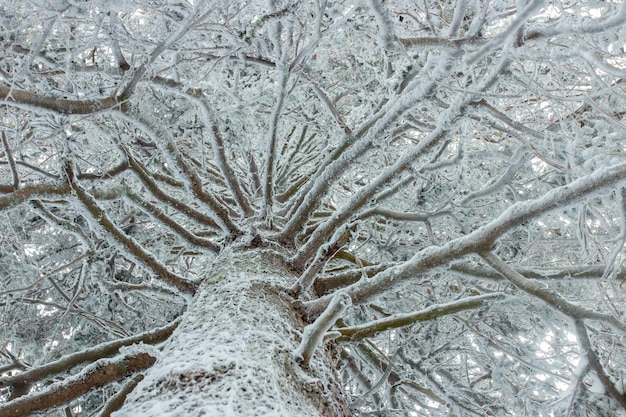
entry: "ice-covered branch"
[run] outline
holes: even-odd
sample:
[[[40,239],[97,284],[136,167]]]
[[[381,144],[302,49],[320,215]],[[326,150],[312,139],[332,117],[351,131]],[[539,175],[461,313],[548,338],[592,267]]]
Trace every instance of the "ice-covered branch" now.
[[[31,107],[49,110],[59,113],[66,114],[80,115],[96,113],[105,110],[115,108],[121,104],[116,98],[110,97],[98,99],[82,100],[72,100],[58,97],[48,96],[7,86],[0,86],[0,100],[7,105],[17,105],[20,107]]]
[[[371,147],[373,140],[390,126],[408,110],[432,93],[437,85],[437,81],[449,72],[449,57],[445,56],[439,57],[436,65],[427,64],[424,68],[430,72],[429,76],[415,81],[409,85],[398,99],[391,101],[362,125],[357,131],[350,134],[341,143],[324,161],[314,176],[314,180],[309,182],[307,187],[303,187],[301,192],[293,200],[293,211],[289,216],[289,221],[277,237],[281,240],[292,239],[300,230],[324,194],[346,168]]]
[[[378,26],[378,37],[382,47],[385,49],[394,50],[394,43],[396,39],[394,23],[392,21],[387,10],[380,0],[367,0],[367,4],[374,15]]]
[[[76,353],[66,355],[57,360],[28,370],[14,375],[0,378],[0,385],[5,387],[28,386],[43,379],[66,371],[85,362],[92,362],[102,358],[114,355],[118,352],[121,347],[128,346],[138,343],[153,344],[158,343],[168,338],[176,328],[180,322],[180,318],[160,328],[150,330],[142,333],[124,338],[103,343]]]
[[[0,405],[0,417],[19,417],[31,415],[32,413],[67,403],[92,390],[123,378],[136,372],[147,369],[155,363],[156,359],[147,353],[137,353],[115,358],[98,360],[86,368],[80,373],[48,387],[42,391],[32,393]]]
[[[626,393],[619,391],[607,375],[594,350],[588,335],[587,329],[583,320],[575,320],[575,327],[579,342],[583,351],[582,352],[592,369],[595,371],[596,375],[600,380],[604,388],[611,396],[615,400],[620,404],[622,408],[626,409]]]
[[[10,208],[34,198],[54,198],[68,194],[71,190],[68,184],[44,184],[35,185],[22,187],[15,191],[10,192],[3,196],[0,196],[0,210]]]
[[[85,208],[89,216],[99,224],[116,243],[120,244],[122,249],[139,263],[144,264],[166,283],[176,288],[184,294],[194,295],[196,289],[195,285],[172,272],[155,257],[144,249],[140,244],[122,230],[110,219],[92,196],[76,181],[71,179],[72,175],[68,173],[69,180],[72,188],[79,200]]]
[[[582,34],[603,32],[616,27],[623,26],[626,19],[626,3],[621,3],[620,9],[617,13],[604,12],[607,18],[602,20],[572,24],[570,20],[561,19],[557,20],[553,25],[543,28],[530,30],[523,35],[523,40],[529,40],[551,38],[561,35],[568,34]]]
[[[146,169],[139,161],[135,159],[127,149],[123,148],[128,158],[129,164],[132,169],[149,191],[160,201],[169,205],[185,215],[203,225],[211,227],[217,230],[220,228],[216,221],[211,217],[199,211],[164,192],[148,173]]]
[[[214,219],[225,232],[235,235],[240,235],[242,234],[237,226],[233,221],[226,205],[219,201],[213,193],[206,191],[203,184],[202,180],[183,153],[179,149],[169,133],[155,128],[140,115],[132,115],[125,113],[118,113],[118,115],[150,136],[154,143],[162,152],[162,154],[180,174],[191,193],[214,213],[216,218]],[[126,151],[127,157],[130,157],[130,152]]]
[[[418,143],[407,150],[390,166],[386,168],[373,180],[354,194],[341,209],[336,211],[323,223],[315,230],[309,239],[299,250],[293,258],[294,265],[299,269],[311,256],[313,251],[321,245],[329,236],[335,230],[361,209],[379,189],[395,176],[404,170],[408,165],[435,145],[447,134],[452,120],[462,112],[467,100],[459,96],[453,105],[441,113],[440,120],[436,129]]]
[[[172,80],[166,80],[158,78],[153,81],[157,82],[157,86],[167,87],[166,92],[183,97],[196,105],[199,110],[205,125],[209,127],[212,133],[209,137],[213,153],[214,159],[221,173],[222,178],[245,217],[251,216],[253,212],[252,208],[244,193],[238,178],[231,164],[226,156],[226,150],[223,137],[215,119],[214,111],[210,108],[209,104],[201,91],[197,90],[189,91],[183,91],[182,86]]]
[[[417,253],[408,261],[385,270],[369,280],[362,280],[344,289],[351,297],[354,303],[360,303],[395,287],[418,273],[443,265],[470,253],[483,252],[490,249],[500,236],[522,223],[559,207],[565,207],[589,197],[595,193],[605,192],[626,179],[626,162],[600,169],[567,185],[553,189],[536,200],[518,202],[511,206],[492,221],[469,234],[451,241],[442,246],[430,246]],[[309,315],[315,317],[328,305],[332,296],[327,296],[304,304]]]
[[[130,70],[132,76],[117,96],[126,99],[133,93],[137,85],[148,69],[158,57],[182,37],[185,35],[198,20],[197,18],[200,12],[199,8],[205,3],[201,2],[196,5],[193,11],[189,13],[175,30],[169,33],[169,35],[154,48],[145,62],[134,69]]]
[[[128,396],[144,378],[144,374],[138,374],[131,378],[120,387],[115,394],[110,397],[103,405],[102,409],[98,417],[110,417],[112,413],[118,410],[122,407],[126,400]]]
[[[286,68],[280,67],[281,71],[279,84],[276,101],[270,119],[267,135],[267,144],[265,152],[264,177],[262,181],[263,206],[262,213],[266,220],[271,221],[272,213],[272,207],[274,199],[274,177],[276,168],[277,138],[279,122],[288,94],[288,88],[289,74]]]
[[[321,246],[318,250],[317,255],[300,277],[288,291],[293,297],[299,297],[301,293],[309,290],[317,274],[324,266],[339,250],[342,246],[348,242],[351,236],[350,225],[345,226],[337,229],[329,242]]]
[[[489,184],[484,188],[470,193],[459,202],[460,205],[465,206],[475,199],[489,195],[505,187],[515,176],[527,161],[526,156],[528,151],[525,147],[521,146],[516,151],[510,160],[509,165],[501,175],[490,184]]]
[[[545,0],[529,0],[526,6],[523,10],[519,10],[515,19],[507,28],[495,37],[491,39],[479,50],[466,56],[466,63],[469,65],[473,65],[480,59],[493,51],[506,45],[514,38],[527,22],[530,19],[541,10]]]
[[[445,215],[450,214],[450,210],[444,210],[431,213],[421,213],[399,212],[387,209],[377,207],[363,211],[358,217],[360,219],[365,219],[374,216],[381,216],[387,219],[390,219],[404,221],[408,221],[425,222],[433,218]]]
[[[503,297],[503,293],[496,293],[477,296],[472,296],[442,304],[436,304],[416,312],[399,314],[395,314],[385,318],[358,325],[340,328],[336,329],[342,336],[336,339],[338,341],[359,340],[373,336],[378,333],[384,331],[406,326],[414,323],[436,319],[443,316],[479,307],[485,303]]]
[[[580,266],[569,266],[557,268],[541,267],[513,267],[517,272],[529,279],[554,281],[565,280],[601,279],[607,268],[606,265],[584,265]],[[491,268],[477,264],[466,262],[458,262],[449,266],[450,270],[461,274],[492,280],[500,280],[505,279],[502,275]],[[626,268],[622,268],[615,272],[614,280],[620,281],[626,278]]]
[[[139,195],[130,192],[126,194],[131,202],[147,212],[156,220],[157,220],[166,226],[193,245],[210,250],[215,253],[218,253],[221,249],[221,247],[213,241],[199,237],[194,234],[168,216],[155,205],[141,198]]]
[[[11,186],[12,190],[11,191],[17,190],[19,187],[19,177],[15,161],[8,142],[5,131],[3,129],[2,134],[2,142],[8,161],[9,168],[12,175],[13,182]]]
[[[352,196],[346,203],[323,223],[319,226],[293,257],[292,262],[296,268],[301,268],[312,255],[313,251],[327,239],[333,231],[364,206],[371,197],[385,184],[404,170],[419,157],[445,138],[454,125],[454,123],[464,112],[471,99],[469,94],[459,93],[449,106],[439,114],[436,128],[416,144],[408,149],[391,165],[382,170],[380,174],[356,192]],[[476,91],[481,91],[490,87],[493,82],[498,79],[504,69],[508,67],[508,59],[503,59],[495,64],[476,87]]]
[[[492,251],[480,252],[480,256],[492,267],[512,283],[519,289],[534,297],[541,299],[553,308],[573,319],[590,319],[599,320],[616,328],[626,332],[626,325],[612,315],[599,313],[579,306],[568,301],[541,282],[529,279],[520,274],[503,261],[496,255]]]
[[[323,342],[323,338],[325,334],[343,314],[351,304],[351,299],[346,293],[340,292],[335,294],[324,312],[312,323],[305,327],[302,336],[302,340],[299,346],[294,353],[296,360],[304,367],[308,367],[309,362],[316,348]]]

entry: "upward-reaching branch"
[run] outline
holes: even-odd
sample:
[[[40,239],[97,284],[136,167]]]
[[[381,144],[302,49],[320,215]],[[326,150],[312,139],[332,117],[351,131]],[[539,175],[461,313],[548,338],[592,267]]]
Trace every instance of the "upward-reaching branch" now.
[[[626,162],[598,170],[567,185],[552,189],[539,199],[515,203],[492,221],[469,234],[451,241],[442,246],[430,246],[416,253],[410,260],[386,270],[367,280],[362,280],[343,289],[352,299],[353,303],[361,303],[404,282],[414,276],[471,253],[479,253],[489,249],[498,238],[511,229],[529,220],[556,208],[567,206],[587,198],[594,193],[604,192],[626,180]],[[304,303],[308,314],[314,317],[321,313],[330,300],[332,294],[313,301]]]
[[[116,225],[106,214],[104,210],[99,206],[97,202],[77,181],[74,177],[71,169],[66,167],[66,172],[67,178],[72,189],[80,201],[86,209],[89,216],[95,220],[105,231],[113,237],[118,244],[133,258],[138,262],[144,264],[157,275],[157,277],[187,295],[193,295],[196,290],[195,285],[172,272],[155,257],[147,251],[137,242]]]

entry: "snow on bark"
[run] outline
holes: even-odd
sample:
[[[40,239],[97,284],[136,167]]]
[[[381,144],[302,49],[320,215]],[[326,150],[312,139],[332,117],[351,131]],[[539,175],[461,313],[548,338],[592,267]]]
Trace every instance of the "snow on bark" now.
[[[316,349],[320,346],[326,333],[351,305],[351,299],[347,294],[340,292],[334,295],[330,303],[324,312],[312,323],[305,328],[303,333],[302,340],[294,355],[295,359],[304,367],[308,367],[311,358]]]
[[[197,415],[226,417],[235,416],[346,416],[350,414],[328,354],[319,348],[312,358],[308,368],[303,370],[292,356],[298,345],[303,324],[292,307],[284,290],[295,278],[275,255],[260,251],[228,251],[217,259],[214,269],[199,289],[181,324],[164,346],[156,365],[152,367],[115,417],[130,416],[136,417]]]

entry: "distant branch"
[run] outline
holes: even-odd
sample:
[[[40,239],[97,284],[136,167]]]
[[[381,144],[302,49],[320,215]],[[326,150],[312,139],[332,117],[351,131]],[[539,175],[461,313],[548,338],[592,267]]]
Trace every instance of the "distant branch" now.
[[[50,96],[46,96],[28,91],[16,89],[5,86],[0,86],[0,100],[8,105],[16,104],[41,108],[64,114],[82,115],[96,113],[105,110],[113,108],[121,104],[116,98],[110,97],[98,99],[86,100],[71,100],[63,98]]]
[[[207,249],[215,253],[219,253],[221,247],[213,241],[197,236],[175,221],[169,216],[159,209],[156,205],[151,203],[140,196],[130,192],[127,194],[129,199],[135,204],[140,207],[148,213],[155,219],[172,230],[186,240],[191,244]]]
[[[7,157],[9,166],[13,179],[12,190],[17,190],[19,187],[19,178],[17,169],[16,164],[11,151],[8,141],[6,137],[5,131],[2,131],[2,141]]]
[[[237,176],[234,171],[231,164],[226,156],[226,149],[223,136],[215,119],[214,111],[210,107],[202,91],[197,89],[182,91],[183,86],[179,83],[173,80],[158,78],[152,80],[163,88],[166,88],[169,93],[181,96],[195,104],[199,109],[206,126],[210,128],[212,133],[209,137],[211,144],[213,155],[222,175],[223,180],[228,186],[237,204],[246,218],[253,214],[253,209],[247,200]]]
[[[132,155],[126,148],[122,147],[127,156],[129,163],[129,165],[149,191],[158,199],[163,202],[168,204],[182,213],[201,224],[217,229],[220,228],[216,221],[209,216],[197,210],[164,192],[158,184],[153,180],[151,175],[147,171],[145,167],[136,159]]]

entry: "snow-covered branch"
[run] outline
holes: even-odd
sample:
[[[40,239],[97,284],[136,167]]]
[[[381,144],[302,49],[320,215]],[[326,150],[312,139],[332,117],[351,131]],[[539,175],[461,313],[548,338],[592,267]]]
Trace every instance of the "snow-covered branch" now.
[[[598,357],[595,352],[589,337],[585,323],[583,319],[578,319],[574,322],[579,342],[586,360],[594,371],[596,375],[600,380],[605,390],[620,404],[623,409],[626,409],[626,396],[622,389],[622,393],[618,390],[615,383],[613,383],[607,375]]]
[[[98,359],[114,355],[118,352],[121,347],[128,346],[139,343],[152,344],[158,343],[168,338],[180,323],[180,318],[160,328],[153,329],[146,332],[100,344],[90,348],[64,356],[57,360],[43,365],[32,368],[14,375],[0,378],[0,386],[8,387],[10,386],[19,389],[24,386],[29,386],[45,378],[50,378],[54,375],[64,372],[74,367],[86,362],[93,362]]]
[[[3,129],[2,134],[2,142],[8,161],[9,169],[10,169],[13,181],[10,187],[12,191],[19,189],[19,177],[15,161],[8,142],[5,131]]]
[[[302,339],[300,344],[294,353],[296,360],[304,367],[308,367],[309,362],[316,349],[323,341],[324,336],[327,332],[343,314],[352,303],[350,298],[346,293],[338,292],[333,297],[326,309],[314,322],[305,327],[302,335]]]
[[[123,378],[136,372],[147,369],[156,362],[156,358],[147,353],[137,353],[109,359],[101,359],[88,366],[80,373],[48,387],[44,390],[32,393],[0,405],[0,417],[24,417],[30,415],[34,412],[43,410],[70,402],[76,398],[94,389]]]
[[[99,99],[77,100],[72,100],[58,97],[48,96],[41,94],[6,86],[0,86],[0,100],[7,105],[19,105],[30,107],[36,109],[38,108],[64,114],[80,115],[93,114],[104,110],[116,108],[122,103],[115,98],[109,97]]]
[[[508,231],[524,222],[550,211],[558,207],[564,207],[616,186],[626,180],[626,162],[615,165],[598,170],[567,185],[553,189],[540,198],[529,201],[519,202],[511,206],[499,215],[496,219],[467,235],[451,241],[439,247],[430,246],[417,253],[407,262],[385,270],[369,280],[362,280],[345,288],[344,291],[350,295],[354,303],[360,303],[388,290],[410,278],[415,274],[445,264],[470,253],[477,253],[489,250],[498,238]],[[314,317],[321,313],[333,295],[328,295],[317,300],[305,303],[308,314]]]
[[[100,207],[95,199],[88,193],[84,189],[77,181],[71,179],[71,173],[69,173],[71,187],[82,204],[86,209],[87,214],[96,222],[120,245],[122,249],[139,262],[145,265],[153,271],[161,279],[166,283],[176,288],[184,294],[193,295],[196,289],[194,284],[172,272],[153,255],[148,252],[137,242],[116,225],[106,214],[104,210]]]
[[[487,302],[491,302],[503,297],[501,293],[488,294],[468,297],[442,304],[436,304],[415,312],[408,313],[396,314],[375,321],[348,327],[340,327],[335,330],[343,335],[336,339],[339,341],[358,340],[371,337],[380,332],[402,327],[422,321],[433,320],[446,315],[479,307]]]
[[[609,314],[599,313],[595,311],[583,308],[575,304],[568,301],[540,282],[526,278],[509,266],[496,255],[492,252],[486,251],[480,253],[480,256],[492,267],[506,278],[518,288],[527,293],[545,302],[553,308],[573,319],[592,319],[601,321],[611,325],[616,328],[626,332],[626,324]]]

